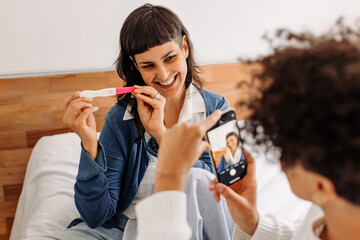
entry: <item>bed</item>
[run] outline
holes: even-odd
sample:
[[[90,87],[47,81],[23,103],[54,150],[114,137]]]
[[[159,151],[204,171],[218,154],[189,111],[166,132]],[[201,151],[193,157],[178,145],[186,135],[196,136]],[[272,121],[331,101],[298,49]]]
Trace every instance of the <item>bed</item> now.
[[[66,133],[42,137],[35,146],[29,159],[22,191],[18,203],[16,213],[10,238],[12,240],[23,239],[30,236],[45,235],[64,228],[68,225],[71,220],[79,216],[74,203],[73,198],[74,191],[73,187],[77,171],[80,154],[80,140],[75,133]],[[309,203],[299,199],[292,193],[288,184],[285,176],[280,170],[279,164],[267,160],[276,156],[268,156],[255,154],[256,164],[256,174],[258,182],[258,206],[263,212],[276,214],[281,217],[290,221],[294,221],[303,219],[310,205]]]

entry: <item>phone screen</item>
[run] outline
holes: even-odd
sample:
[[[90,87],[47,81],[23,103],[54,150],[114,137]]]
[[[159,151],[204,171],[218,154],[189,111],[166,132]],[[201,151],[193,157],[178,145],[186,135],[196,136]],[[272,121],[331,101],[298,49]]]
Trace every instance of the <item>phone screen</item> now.
[[[210,153],[213,163],[214,172],[216,172],[216,175],[219,182],[229,185],[241,179],[246,175],[247,165],[241,137],[234,110],[230,110],[223,113],[222,117],[214,127],[207,132],[207,138],[210,145]]]

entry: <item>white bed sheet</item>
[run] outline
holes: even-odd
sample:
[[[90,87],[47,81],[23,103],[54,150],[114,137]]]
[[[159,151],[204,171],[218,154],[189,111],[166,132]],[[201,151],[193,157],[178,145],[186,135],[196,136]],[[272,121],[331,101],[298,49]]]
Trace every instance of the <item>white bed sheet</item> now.
[[[80,140],[75,133],[66,133],[52,136],[42,137],[35,146],[32,153],[28,164],[23,187],[17,208],[10,239],[15,240],[21,239],[32,236],[45,235],[63,229],[75,218],[79,216],[73,200],[74,190],[73,188],[77,171],[80,154]],[[255,155],[256,163],[256,175],[258,183],[258,207],[263,212],[275,214],[290,221],[294,221],[303,219],[311,203],[298,199],[291,191],[285,175],[280,170],[279,164],[271,163],[262,155]]]

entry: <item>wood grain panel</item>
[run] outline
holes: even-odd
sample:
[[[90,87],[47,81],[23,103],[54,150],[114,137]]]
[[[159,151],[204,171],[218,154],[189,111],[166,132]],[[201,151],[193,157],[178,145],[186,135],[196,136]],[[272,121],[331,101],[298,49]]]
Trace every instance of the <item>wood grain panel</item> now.
[[[14,149],[21,148],[26,148],[27,146],[26,137],[26,133],[25,131],[15,132],[7,130],[7,132],[5,128],[4,131],[6,131],[6,132],[4,132],[1,130],[0,131],[0,150]],[[0,126],[0,128],[1,128],[1,124]]]
[[[36,143],[41,137],[45,136],[49,136],[62,133],[72,132],[72,130],[68,128],[61,128],[59,129],[47,129],[29,131],[26,133],[27,145],[28,148],[34,147]]]
[[[0,221],[0,237],[5,239],[4,236],[5,238],[8,233],[7,227],[8,229],[6,218],[1,218]],[[0,215],[1,213],[1,206],[0,208]]]
[[[0,112],[18,112],[23,110],[23,97],[21,96],[0,96]]]
[[[49,78],[47,77],[29,77],[27,78],[22,78],[4,79],[0,79],[0,91],[2,96],[18,96],[35,95],[48,93],[50,88],[49,82]]]
[[[8,223],[7,219],[12,218],[15,216],[17,201],[10,201],[8,202],[2,202],[0,205],[0,217],[1,215],[0,222],[0,235],[8,234]]]
[[[20,149],[0,150],[0,167],[4,168],[11,167],[15,167],[21,165],[26,165],[30,156],[32,149],[33,148],[18,148]]]
[[[20,165],[16,166],[12,166],[4,168],[5,167],[0,167],[0,181],[1,185],[5,186],[6,185],[10,185],[23,183],[24,178],[26,169],[26,165]]]
[[[85,73],[81,74],[63,75],[58,76],[50,77],[50,92],[66,92],[73,91],[71,92],[86,90],[93,90],[103,88],[105,84],[106,86],[107,80],[106,81],[107,74],[102,72],[100,73]]]
[[[11,185],[5,185],[3,189],[4,195],[4,201],[8,202],[13,201],[18,201],[18,198],[21,192],[23,184],[13,184]]]

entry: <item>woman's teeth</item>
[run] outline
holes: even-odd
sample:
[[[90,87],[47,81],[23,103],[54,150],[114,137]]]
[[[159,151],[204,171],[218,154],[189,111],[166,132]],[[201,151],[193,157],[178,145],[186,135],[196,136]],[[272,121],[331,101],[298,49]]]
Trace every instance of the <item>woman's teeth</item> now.
[[[159,84],[163,86],[167,86],[173,83],[177,75],[176,74],[173,78],[165,82],[161,83],[159,81]]]

